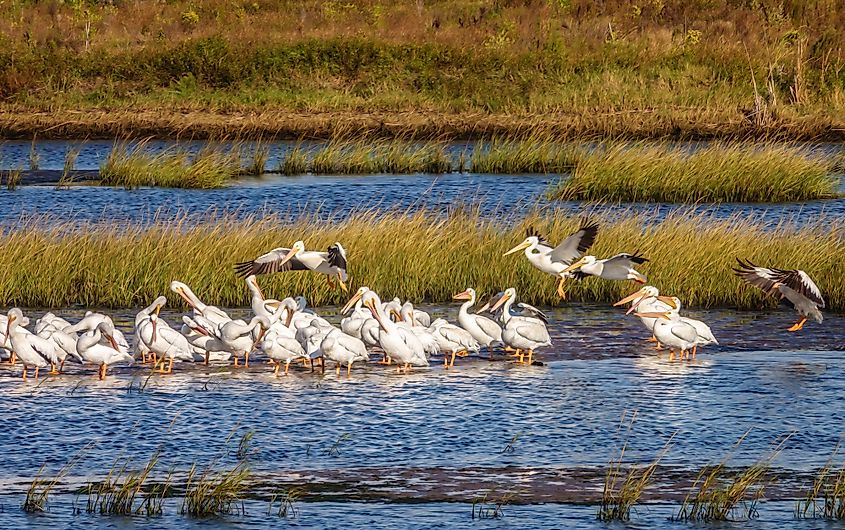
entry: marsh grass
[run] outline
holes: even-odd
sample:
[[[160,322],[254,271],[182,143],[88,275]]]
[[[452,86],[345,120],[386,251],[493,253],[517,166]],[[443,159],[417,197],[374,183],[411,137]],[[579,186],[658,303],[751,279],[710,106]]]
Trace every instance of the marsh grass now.
[[[179,148],[172,148],[156,153],[150,152],[148,140],[127,141],[116,144],[100,167],[100,183],[104,185],[132,188],[143,186],[156,186],[178,188],[197,188],[206,189],[223,187],[242,171],[238,149],[225,149],[209,144],[193,155]]]
[[[37,149],[36,136],[34,135],[31,142],[29,153],[29,168],[31,171],[35,171],[39,170],[40,164],[40,155]]]
[[[737,442],[727,456],[717,465],[703,468],[692,487],[692,491],[686,496],[678,512],[672,519],[678,521],[710,522],[715,521],[741,521],[754,519],[758,515],[757,504],[762,497],[765,489],[764,478],[774,459],[780,452],[791,435],[783,437],[776,442],[770,454],[750,466],[737,470],[729,470],[726,463],[748,435],[747,431]]]
[[[17,169],[13,169],[2,172],[0,176],[5,176],[6,187],[8,191],[15,191],[20,183],[22,176],[22,169],[18,168]]]
[[[22,510],[28,513],[45,512],[49,511],[49,498],[53,490],[59,483],[95,444],[93,442],[88,444],[81,449],[70,459],[64,464],[54,476],[50,477],[45,476],[45,471],[46,467],[42,465],[26,492],[24,503],[21,505]]]
[[[239,442],[236,454],[237,460],[246,460],[254,451],[252,447],[252,441],[255,434],[255,430],[249,430],[243,434]]]
[[[500,495],[494,491],[490,491],[481,496],[472,499],[471,508],[472,506],[472,519],[498,519],[504,517],[504,508],[511,503],[515,496],[511,491]]]
[[[817,471],[812,485],[805,498],[797,501],[795,511],[796,518],[820,518],[832,520],[845,520],[845,466],[841,465],[836,467],[833,463],[839,451],[839,445],[837,445],[826,465]]]
[[[243,461],[228,470],[219,470],[215,469],[216,460],[200,471],[195,463],[189,470],[186,485],[184,497],[180,512],[192,517],[203,518],[213,516],[245,513],[243,497],[247,490],[247,482],[251,475],[249,469]]]
[[[833,174],[834,161],[795,146],[772,143],[751,144],[714,142],[698,148],[662,143],[633,143],[616,142],[583,152],[571,175],[562,179],[548,191],[551,199],[570,200],[695,203],[700,202],[783,202],[833,198],[839,196],[840,178]]]
[[[604,484],[602,496],[597,513],[597,519],[601,521],[629,521],[632,510],[640,500],[645,489],[652,484],[654,475],[661,460],[669,450],[676,433],[672,434],[661,451],[653,461],[643,466],[627,466],[623,464],[632,428],[636,419],[636,411],[630,415],[621,447],[616,458],[609,461]],[[623,415],[619,428],[620,430],[624,427],[627,415]]]
[[[572,171],[588,148],[584,145],[563,142],[548,135],[537,134],[519,138],[496,138],[489,142],[477,142],[469,161],[469,169],[476,173],[499,173],[506,174],[529,173],[562,173]]]
[[[131,470],[129,459],[116,460],[108,474],[102,481],[89,483],[85,490],[87,497],[86,512],[104,515],[140,515],[153,516],[162,514],[165,499],[170,493],[172,474],[169,474],[163,483],[148,484],[149,477],[160,460],[161,450],[156,450],[141,470]]]
[[[392,140],[366,139],[351,140],[340,138],[311,149],[305,149],[299,145],[291,151],[281,165],[281,171],[288,175],[308,172],[315,174],[391,174],[430,173],[437,174],[451,172],[453,163],[443,142],[417,142],[402,139]]]
[[[167,287],[174,278],[187,283],[205,303],[226,307],[246,306],[249,301],[247,288],[234,274],[232,265],[304,237],[308,249],[324,249],[337,240],[348,250],[351,290],[366,284],[387,300],[397,295],[414,301],[451,302],[452,295],[472,284],[482,297],[513,285],[521,300],[534,304],[559,304],[554,278],[534,269],[522,255],[501,256],[524,239],[530,225],[556,243],[577,229],[579,219],[534,212],[504,228],[498,219],[481,218],[477,210],[468,207],[444,216],[423,212],[364,210],[342,219],[322,219],[307,215],[283,221],[276,217],[246,218],[218,216],[198,225],[189,217],[118,226],[54,221],[48,218],[20,219],[16,229],[0,233],[0,300],[2,306],[63,307],[73,304],[102,307],[138,307],[165,293],[175,309],[184,305]],[[693,210],[675,212],[657,223],[652,212],[592,216],[601,226],[591,253],[603,257],[639,249],[651,261],[641,269],[661,292],[680,297],[686,306],[751,308],[774,307],[776,303],[743,283],[731,272],[738,256],[762,265],[804,269],[817,282],[831,311],[845,310],[845,222],[827,217],[800,227],[789,222],[770,227],[745,216],[720,219]],[[258,280],[267,295],[276,298],[303,293],[314,306],[346,302],[346,294],[327,289],[324,278],[304,272],[289,272],[262,277]],[[632,284],[590,278],[567,286],[568,301],[614,302],[638,288]]]
[[[282,518],[291,517],[295,517],[299,514],[296,504],[299,501],[308,493],[305,487],[293,487],[281,492],[273,495],[269,502],[267,513],[269,515],[275,511],[276,515]],[[278,507],[276,506],[278,501]]]
[[[243,173],[247,175],[260,176],[266,172],[266,167],[269,154],[269,148],[259,140],[254,147],[249,161],[250,163],[243,169]]]
[[[68,150],[65,156],[62,175],[57,183],[56,188],[59,189],[67,188],[76,182],[71,173],[75,168],[76,162],[80,153],[80,148],[73,148]]]

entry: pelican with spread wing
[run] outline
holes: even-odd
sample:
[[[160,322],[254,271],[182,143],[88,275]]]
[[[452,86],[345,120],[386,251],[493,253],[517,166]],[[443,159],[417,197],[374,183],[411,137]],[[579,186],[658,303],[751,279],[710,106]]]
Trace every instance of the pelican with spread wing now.
[[[646,276],[636,270],[634,266],[643,264],[649,261],[637,252],[632,254],[626,253],[621,253],[606,259],[598,259],[594,256],[588,255],[583,257],[565,269],[564,272],[574,272],[579,271],[586,275],[596,276],[606,280],[632,280],[641,284],[645,284],[647,280]]]
[[[508,255],[523,250],[526,257],[533,266],[541,271],[559,278],[557,292],[561,298],[565,298],[564,284],[567,278],[574,278],[581,279],[586,275],[570,269],[570,265],[592,246],[598,231],[598,224],[583,218],[578,230],[569,236],[553,248],[548,241],[532,228],[528,229],[526,239],[521,243],[504,254]]]
[[[309,270],[326,275],[330,287],[334,288],[333,278],[337,278],[339,285],[344,291],[348,291],[346,284],[348,280],[346,251],[341,244],[337,242],[328,247],[327,252],[311,251],[305,250],[305,244],[301,240],[295,242],[291,248],[275,248],[251,261],[236,263],[235,268],[236,274],[243,278],[253,275],[269,274],[287,271],[300,271]]]
[[[776,296],[783,302],[793,307],[801,317],[788,331],[794,332],[801,330],[809,317],[820,323],[824,320],[820,309],[825,308],[825,302],[819,289],[812,279],[802,270],[788,270],[760,267],[747,260],[743,261],[738,258],[739,267],[733,269],[736,275],[751,285],[757,287],[770,296]]]

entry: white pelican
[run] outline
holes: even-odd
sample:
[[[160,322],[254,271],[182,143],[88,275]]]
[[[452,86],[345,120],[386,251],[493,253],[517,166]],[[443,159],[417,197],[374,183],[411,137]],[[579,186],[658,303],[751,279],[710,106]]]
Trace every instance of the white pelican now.
[[[679,315],[681,321],[691,325],[696,329],[697,337],[696,343],[693,347],[692,352],[692,358],[696,356],[698,346],[705,346],[713,344],[719,344],[712,332],[711,328],[707,324],[702,321],[694,319],[688,317],[680,316],[680,311],[683,305],[678,297],[671,297],[673,307],[670,311],[675,314]]]
[[[413,325],[427,328],[431,326],[432,320],[430,314],[425,311],[416,308],[410,301],[407,301],[401,305],[400,314],[407,312],[412,316]]]
[[[334,327],[323,339],[320,345],[320,349],[323,353],[324,360],[335,361],[337,374],[340,375],[341,365],[345,365],[347,369],[347,376],[351,375],[351,369],[354,362],[359,361],[365,362],[369,360],[369,355],[364,344],[361,340],[346,334]]]
[[[270,318],[274,310],[278,308],[281,302],[279,300],[271,299],[266,299],[257,282],[257,279],[255,275],[251,275],[244,278],[251,294],[251,306],[254,314],[258,316],[265,316]]]
[[[812,279],[802,270],[788,270],[759,267],[747,260],[744,262],[738,259],[739,268],[732,269],[738,276],[748,283],[763,290],[768,296],[778,296],[780,301],[794,308],[801,318],[787,331],[793,332],[801,330],[809,317],[819,323],[823,323],[823,316],[820,310],[825,308],[825,302],[819,289]]]
[[[44,331],[48,329],[58,329],[62,330],[72,325],[65,319],[57,316],[51,312],[47,312],[40,318],[35,321],[34,333],[40,335]]]
[[[492,360],[492,345],[502,342],[502,328],[498,323],[491,319],[479,314],[473,314],[469,313],[469,309],[476,303],[476,291],[472,288],[467,288],[466,290],[453,296],[454,300],[466,300],[460,307],[457,319],[459,324],[470,333],[480,346],[488,348]]]
[[[99,366],[98,377],[101,380],[105,379],[109,365],[123,362],[131,364],[134,360],[132,356],[118,344],[114,336],[114,327],[110,321],[102,320],[94,329],[83,334],[78,340],[76,345],[79,356],[86,362]],[[102,343],[105,338],[106,344]]]
[[[646,285],[637,291],[615,303],[614,306],[620,306],[630,302],[631,305],[626,314],[636,311],[643,313],[659,313],[673,310],[674,306],[671,298],[660,295],[659,291],[655,286]],[[652,334],[651,341],[657,342],[653,332],[654,326],[658,318],[648,317],[639,317],[642,323]],[[658,341],[657,349],[661,347]]]
[[[204,304],[193,292],[187,285],[179,281],[174,280],[170,284],[170,289],[184,299],[189,306],[193,309],[195,315],[199,315],[219,326],[227,322],[232,320],[226,312],[215,306]]]
[[[548,324],[549,320],[547,315],[542,311],[534,306],[523,302],[517,302],[513,305],[518,309],[515,309],[512,305],[509,310],[511,316],[518,316],[538,319]],[[504,307],[500,306],[495,310],[491,307],[496,305],[504,295],[504,290],[490,297],[488,301],[478,311],[478,313],[489,312],[493,314],[496,322],[503,326],[504,324]]]
[[[409,330],[416,335],[422,344],[427,357],[438,354],[442,351],[441,344],[435,335],[435,331],[429,327],[423,327],[415,317],[415,311],[412,304],[408,302],[400,306],[398,302],[394,301],[387,304],[388,310],[394,316],[396,324]]]
[[[265,334],[261,345],[261,349],[275,366],[274,373],[277,377],[284,362],[284,374],[288,374],[290,363],[297,359],[308,359],[308,355],[302,345],[296,340],[294,331],[287,328],[278,329],[274,326]]]
[[[380,299],[374,291],[368,291],[363,296],[363,303],[369,310],[380,326],[379,339],[379,344],[386,356],[401,365],[407,374],[411,366],[428,366],[429,364],[422,344],[413,332],[405,328],[398,326],[385,315],[382,309]]]
[[[431,328],[438,344],[440,350],[444,352],[444,367],[449,368],[454,366],[455,358],[458,353],[465,355],[471,351],[478,352],[479,348],[479,344],[468,331],[460,327],[454,325],[441,318],[439,318],[432,322]]]
[[[57,347],[53,342],[42,338],[30,333],[20,325],[24,317],[20,309],[14,308],[8,312],[5,337],[6,343],[10,345],[12,350],[23,365],[23,379],[26,380],[28,367],[35,368],[35,379],[38,380],[39,369],[48,366],[53,360],[58,358]]]
[[[505,307],[502,316],[504,324],[502,335],[502,341],[508,346],[516,350],[516,354],[519,358],[518,362],[522,362],[522,351],[528,351],[528,364],[532,364],[534,351],[542,347],[551,345],[551,340],[545,322],[539,318],[520,316],[514,316],[511,312],[511,307],[516,297],[515,288],[508,288],[490,310],[496,311],[499,307]]]
[[[361,339],[361,329],[365,322],[372,317],[368,310],[364,308],[362,303],[361,298],[370,288],[363,286],[358,289],[354,295],[341,310],[341,314],[345,315],[351,311],[350,314],[342,319],[340,325],[343,332],[351,336]]]
[[[114,337],[118,344],[125,350],[129,351],[129,345],[122,332],[115,327],[111,317],[102,313],[87,311],[82,319],[75,324],[63,329],[66,333],[84,333],[93,330],[98,326],[100,322],[106,321],[110,324],[114,330]]]
[[[239,367],[239,357],[244,356],[244,367],[248,368],[249,355],[261,340],[266,330],[270,328],[271,324],[270,319],[264,316],[255,316],[247,323],[241,320],[233,320],[222,325],[219,329],[219,339],[228,347],[234,358],[234,366]]]
[[[565,239],[557,247],[552,247],[550,243],[538,233],[532,229],[528,229],[526,239],[521,243],[504,254],[505,256],[523,250],[526,257],[533,266],[541,271],[559,278],[557,290],[559,296],[565,299],[564,283],[568,277],[582,279],[585,275],[569,269],[570,265],[592,246],[597,234],[599,226],[585,218],[582,218],[579,229]]]
[[[676,348],[681,358],[686,358],[689,351],[696,346],[698,339],[698,335],[695,328],[692,324],[682,321],[680,317],[677,313],[670,311],[663,312],[643,313],[638,312],[634,314],[643,317],[656,318],[653,332],[657,340],[661,343],[670,348],[669,361],[673,360],[675,353]]]
[[[158,314],[160,310],[166,303],[167,299],[163,296],[158,296],[151,305],[140,310],[136,315],[134,322],[134,339],[135,337],[134,351],[141,354],[142,363],[146,364],[148,361],[148,357],[151,353],[149,349],[141,337],[141,331],[144,325],[148,323],[151,314],[154,312]]]
[[[606,280],[631,280],[643,284],[647,282],[646,276],[636,270],[634,266],[650,261],[635,252],[634,254],[622,253],[606,259],[598,259],[594,256],[589,255],[585,256],[568,266],[564,272],[580,271],[585,274],[599,277]]]
[[[76,345],[78,338],[76,334],[67,333],[61,329],[49,325],[43,326],[41,332],[37,334],[40,337],[51,341],[56,345],[58,357],[57,356],[58,366],[51,361],[51,374],[57,374],[62,372],[68,355],[81,362],[82,360],[77,351]]]
[[[157,311],[149,314],[149,319],[142,322],[139,336],[149,352],[155,355],[155,361],[161,363],[159,373],[172,373],[174,360],[193,361],[193,349],[187,338],[180,332],[170,327],[168,323],[159,317]],[[169,361],[167,368],[165,368],[166,361]]]
[[[305,244],[301,240],[295,242],[291,248],[275,248],[251,261],[236,263],[235,268],[236,274],[242,277],[253,275],[268,274],[285,271],[296,271],[309,270],[326,275],[330,287],[335,288],[331,280],[336,277],[340,286],[345,291],[349,291],[345,283],[348,279],[346,253],[342,245],[337,242],[330,246],[326,252],[310,251],[305,250]]]
[[[311,368],[313,372],[313,360],[320,359],[321,371],[325,371],[325,361],[323,352],[321,348],[322,341],[335,327],[322,319],[314,319],[309,325],[298,328],[295,333],[295,338],[301,345],[305,351],[307,356],[311,363]]]

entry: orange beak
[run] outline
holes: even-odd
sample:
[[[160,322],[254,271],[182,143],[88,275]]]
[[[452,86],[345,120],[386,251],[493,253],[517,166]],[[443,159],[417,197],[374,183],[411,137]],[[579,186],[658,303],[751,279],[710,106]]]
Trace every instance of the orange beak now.
[[[454,295],[453,298],[455,300],[471,300],[471,295],[468,290],[466,290],[462,292]]]

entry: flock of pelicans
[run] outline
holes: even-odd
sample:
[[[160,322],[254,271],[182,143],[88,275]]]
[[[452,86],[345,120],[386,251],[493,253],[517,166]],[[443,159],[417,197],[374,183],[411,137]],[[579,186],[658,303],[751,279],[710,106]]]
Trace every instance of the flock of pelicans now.
[[[277,248],[253,260],[235,265],[236,274],[243,277],[251,295],[252,320],[233,319],[220,308],[203,303],[186,284],[174,280],[169,287],[193,309],[176,328],[159,317],[167,297],[161,296],[135,316],[133,348],[106,314],[89,312],[76,324],[48,312],[36,321],[30,332],[29,321],[17,307],[0,316],[0,357],[13,365],[20,360],[25,380],[31,368],[37,380],[40,369],[50,368],[51,375],[61,373],[67,360],[97,366],[99,379],[105,379],[109,365],[141,362],[162,373],[172,373],[175,362],[226,363],[248,367],[251,355],[260,355],[269,360],[276,375],[296,361],[325,372],[325,361],[334,362],[338,375],[344,365],[349,375],[354,363],[369,361],[371,351],[381,354],[380,363],[396,365],[398,371],[408,372],[412,366],[428,366],[433,356],[442,355],[445,368],[453,368],[456,357],[486,349],[492,360],[494,347],[501,346],[520,363],[534,363],[534,351],[551,345],[546,315],[530,305],[518,302],[513,287],[494,295],[475,313],[469,311],[478,302],[476,291],[470,287],[453,297],[462,302],[455,324],[430,315],[397,298],[383,303],[376,292],[366,287],[359,288],[345,306],[339,328],[307,308],[305,298],[266,299],[257,282],[257,275],[288,271],[305,270],[325,274],[332,288],[336,284],[347,292],[346,251],[336,242],[325,252],[307,251],[301,240],[289,248]],[[698,347],[718,343],[706,323],[680,315],[681,300],[661,295],[635,267],[648,261],[640,255],[623,253],[604,260],[585,254],[597,236],[598,225],[583,219],[578,230],[555,247],[531,229],[526,239],[504,255],[521,251],[536,268],[557,278],[559,296],[565,297],[564,282],[593,276],[608,280],[632,280],[644,286],[613,305],[631,304],[626,314],[638,315],[659,348],[668,347],[670,361],[678,354],[682,359],[695,356]],[[734,272],[748,283],[792,306],[801,317],[788,331],[800,331],[809,317],[821,323],[824,301],[814,282],[802,271],[759,267],[741,260]]]

